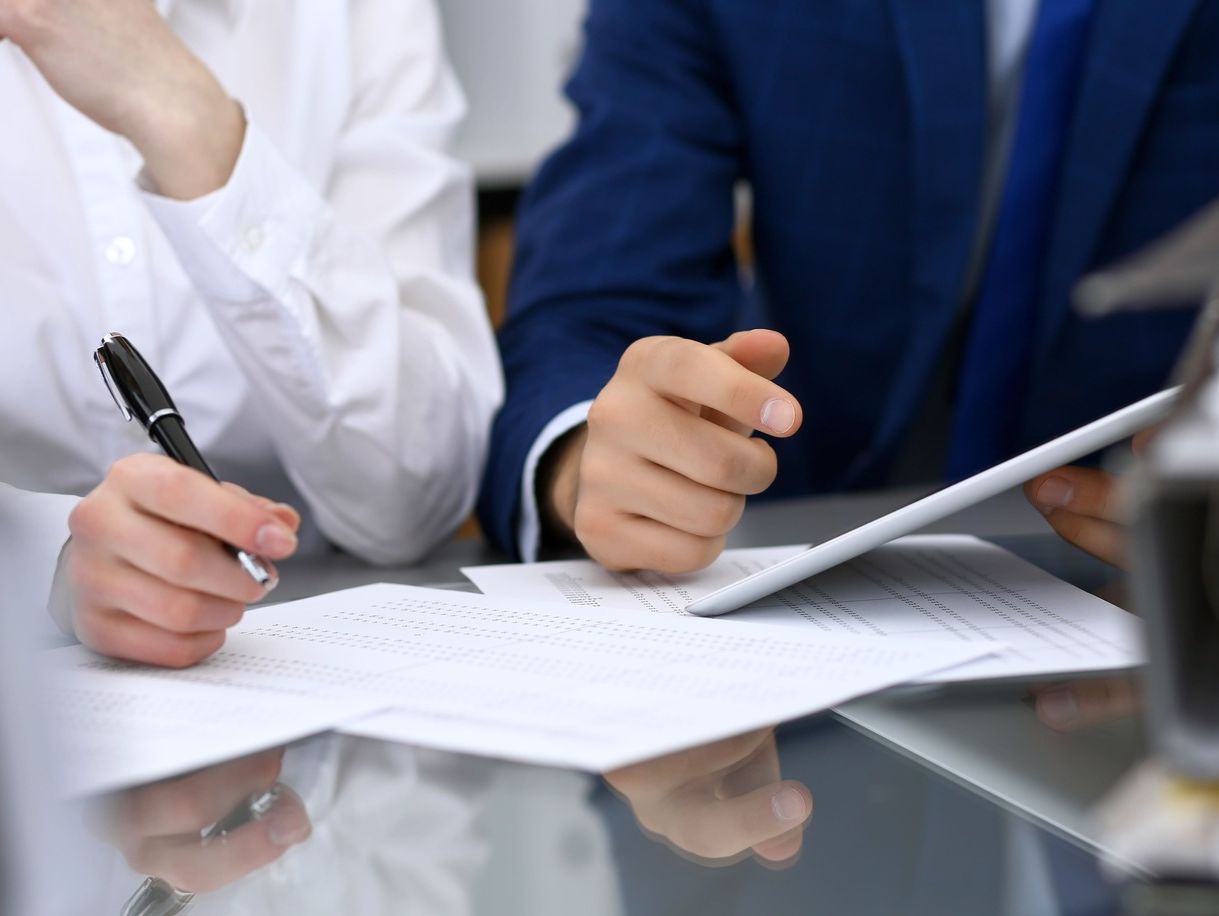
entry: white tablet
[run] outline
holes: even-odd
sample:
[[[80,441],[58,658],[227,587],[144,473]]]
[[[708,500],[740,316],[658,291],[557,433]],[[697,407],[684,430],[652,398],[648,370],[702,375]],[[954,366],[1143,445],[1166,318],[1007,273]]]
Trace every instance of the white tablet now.
[[[1165,419],[1180,394],[1179,387],[1161,392],[995,466],[723,588],[687,606],[686,611],[699,616],[714,616],[730,612],[849,560],[1025,482],[1120,441]]]

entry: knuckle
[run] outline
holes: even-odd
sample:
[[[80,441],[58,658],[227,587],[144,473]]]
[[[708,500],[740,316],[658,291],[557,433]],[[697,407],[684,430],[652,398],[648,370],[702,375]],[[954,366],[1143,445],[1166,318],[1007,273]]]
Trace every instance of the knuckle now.
[[[712,537],[724,534],[734,528],[741,516],[745,503],[744,498],[723,493],[714,493],[706,500],[699,514],[703,535]]]
[[[709,450],[706,454],[710,484],[719,489],[727,489],[739,483],[747,476],[750,464],[748,456],[737,448],[722,447]]]
[[[111,654],[114,647],[111,628],[106,626],[99,612],[91,606],[84,606],[75,614],[73,622],[73,629],[76,636],[81,643],[91,649],[102,654]]]
[[[581,499],[576,506],[573,521],[574,532],[578,540],[588,549],[594,549],[601,543],[612,539],[617,526],[613,513],[603,507],[594,499]]]
[[[621,368],[629,373],[633,373],[648,365],[657,359],[672,338],[660,336],[640,338],[627,347],[622,356],[619,364]]]
[[[718,556],[723,543],[723,538],[704,538],[688,535],[684,537],[675,537],[663,550],[659,551],[655,561],[648,566],[662,572],[672,574],[692,572],[706,567]]]
[[[613,425],[620,412],[618,404],[619,397],[616,386],[611,382],[600,393],[590,406],[587,416],[586,421],[591,431]]]
[[[179,591],[162,605],[161,617],[165,626],[173,631],[184,632],[193,630],[199,626],[202,621],[205,612],[204,601],[200,596],[187,592]]]
[[[147,466],[141,474],[139,485],[151,505],[161,507],[170,506],[180,501],[182,496],[182,475],[176,466],[163,464],[158,462]]]
[[[212,653],[206,649],[207,643],[201,640],[191,640],[178,638],[171,641],[162,650],[158,660],[161,665],[173,669],[184,669],[190,667],[205,658]]]
[[[148,479],[163,473],[163,464],[155,460],[153,456],[141,453],[124,457],[113,464],[107,478],[121,488],[125,490],[134,485],[145,485]]]
[[[679,337],[661,337],[655,339],[653,360],[668,372],[679,375],[690,371],[694,368],[693,364],[699,358],[701,345]]]
[[[199,552],[194,546],[182,538],[175,538],[161,546],[159,560],[159,572],[171,582],[181,583],[189,579],[197,570],[199,562]]]
[[[69,530],[74,539],[85,541],[94,540],[101,535],[107,517],[98,495],[92,494],[85,498],[73,508],[68,518]]]
[[[219,622],[226,628],[233,626],[240,622],[244,615],[246,608],[244,604],[236,602],[221,602],[217,609],[217,613],[220,618]],[[254,588],[261,593],[261,587],[255,586]]]
[[[613,462],[604,454],[604,450],[599,447],[586,448],[581,457],[580,472],[579,476],[581,501],[586,503],[589,496],[599,491],[604,484],[613,480],[618,476],[614,472]]]
[[[695,564],[694,569],[702,569],[712,564],[722,552],[726,544],[726,538],[723,536],[700,540],[693,550],[693,560]]]
[[[257,529],[261,520],[258,513],[251,506],[239,503],[230,503],[220,510],[217,520],[219,528],[225,539],[242,544],[252,544]]]
[[[734,417],[745,417],[757,412],[753,408],[754,403],[757,399],[753,382],[753,378],[746,374],[748,370],[741,369],[734,372],[732,378],[728,383],[725,392],[727,410],[725,412]]]
[[[750,439],[751,450],[748,475],[749,479],[746,484],[746,491],[752,495],[763,492],[772,485],[778,475],[778,458],[776,452],[768,443],[761,439]]]

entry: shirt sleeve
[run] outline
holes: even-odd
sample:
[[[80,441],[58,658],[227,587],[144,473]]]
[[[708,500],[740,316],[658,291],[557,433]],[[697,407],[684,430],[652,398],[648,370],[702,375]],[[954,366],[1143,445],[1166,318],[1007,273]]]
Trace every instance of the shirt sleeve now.
[[[60,555],[69,537],[68,517],[79,501],[78,497],[22,491],[0,484],[0,577],[6,592],[5,608],[9,607],[9,598],[15,599],[11,606],[18,611],[27,611],[36,622],[31,627],[36,636],[44,641],[49,637],[62,638],[63,633],[71,632],[66,616],[55,615],[49,604]]]
[[[535,441],[527,456],[521,483],[521,509],[517,531],[519,555],[524,562],[536,562],[541,543],[541,510],[537,494],[536,479],[538,468],[542,458],[557,441],[569,432],[586,422],[593,401],[584,401],[566,409],[550,421]]]
[[[447,153],[450,135],[464,113],[464,101],[443,53],[435,5],[418,0],[396,9],[393,19],[408,17],[409,29],[376,28],[373,16],[353,19],[353,57],[359,70],[350,117],[324,194],[284,158],[256,123],[249,123],[235,171],[225,188],[195,201],[178,203],[145,191],[146,203],[202,298],[251,387],[282,462],[325,535],[339,546],[376,563],[415,561],[456,529],[472,509],[485,457],[491,419],[503,396],[503,383],[491,328],[472,272],[473,198],[470,171]]]

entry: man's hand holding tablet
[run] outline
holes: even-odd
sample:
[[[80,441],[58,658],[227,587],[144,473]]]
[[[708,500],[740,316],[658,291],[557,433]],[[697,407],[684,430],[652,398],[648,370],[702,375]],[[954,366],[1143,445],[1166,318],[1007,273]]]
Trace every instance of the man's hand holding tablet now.
[[[717,559],[749,496],[766,491],[778,471],[773,450],[753,432],[786,438],[799,430],[803,414],[796,398],[772,382],[789,360],[788,341],[775,331],[741,332],[713,347],[677,338],[646,338],[627,349],[615,374],[591,406],[588,423],[552,448],[540,475],[543,510],[550,529],[578,541],[593,559],[612,570],[650,569],[671,574],[700,570]],[[1174,404],[1176,392],[1167,390],[877,520],[695,604],[689,610],[703,614],[724,613],[1015,486],[1025,485],[1027,495],[1065,539],[1108,561],[1120,564],[1123,539],[1119,480],[1106,472],[1064,465],[1156,425]]]

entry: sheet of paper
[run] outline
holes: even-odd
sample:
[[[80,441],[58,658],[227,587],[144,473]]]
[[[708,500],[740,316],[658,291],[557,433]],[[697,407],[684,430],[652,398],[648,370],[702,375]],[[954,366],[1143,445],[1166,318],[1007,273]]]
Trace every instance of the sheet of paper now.
[[[205,664],[184,672],[163,671],[152,676],[165,685],[208,685],[265,694],[365,695],[381,703],[388,711],[342,729],[357,734],[527,762],[601,771],[798,717],[978,656],[987,648],[929,639],[896,645],[814,632],[791,634],[745,623],[728,627],[714,621],[508,601],[464,593],[379,584],[251,612],[230,634],[225,648]]]
[[[194,682],[189,673],[170,673],[100,658],[78,647],[50,652],[51,664],[45,675],[50,714],[62,752],[60,779],[68,795],[81,796],[107,792],[168,777],[285,744],[316,733],[332,730],[346,721],[364,716],[384,705],[377,698],[356,692],[330,696],[218,686]]]
[[[940,682],[1092,672],[1127,668],[1142,663],[1141,630],[1135,617],[1054,577],[1005,550],[972,537],[947,535],[906,537],[719,619],[725,622],[765,623],[824,633],[894,638],[936,637],[983,645],[999,641],[1006,649],[958,668],[927,675],[925,681]],[[676,578],[653,573],[611,574],[589,560],[466,568],[462,571],[485,593],[495,597],[544,601],[559,598],[576,607],[616,608],[678,614],[692,601],[803,549],[796,547],[728,550],[706,571]]]

